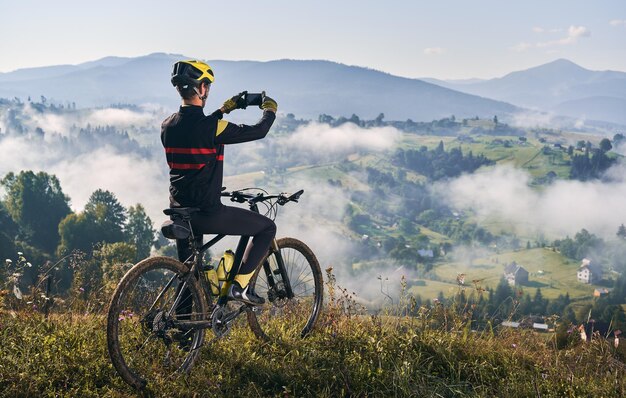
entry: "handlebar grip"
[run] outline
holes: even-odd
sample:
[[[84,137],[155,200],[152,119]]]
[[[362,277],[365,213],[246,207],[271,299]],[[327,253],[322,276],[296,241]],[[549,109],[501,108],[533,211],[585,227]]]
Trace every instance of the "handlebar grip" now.
[[[299,198],[304,192],[304,190],[302,189],[293,194],[288,198],[288,201],[292,201],[297,202]]]

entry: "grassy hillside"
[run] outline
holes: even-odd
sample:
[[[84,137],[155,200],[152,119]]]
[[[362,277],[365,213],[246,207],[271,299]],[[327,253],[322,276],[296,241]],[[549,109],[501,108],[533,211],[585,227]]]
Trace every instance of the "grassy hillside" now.
[[[228,337],[203,348],[200,358],[189,376],[153,381],[144,395],[159,397],[318,397],[359,396],[479,397],[510,396],[574,397],[585,396],[619,397],[626,395],[626,367],[623,362],[624,356],[603,339],[597,338],[590,343],[582,343],[576,335],[562,335],[559,340],[529,331],[505,331],[497,329],[473,334],[468,328],[467,313],[454,313],[439,306],[415,309],[415,317],[404,317],[392,312],[384,316],[361,316],[341,310],[343,304],[351,304],[348,297],[334,299],[325,310],[316,331],[309,338],[269,343],[258,342],[244,325],[235,328]],[[115,374],[106,352],[105,320],[102,315],[79,312],[53,315],[47,322],[40,315],[29,313],[0,312],[0,397],[54,396],[59,397],[124,397],[137,395]]]

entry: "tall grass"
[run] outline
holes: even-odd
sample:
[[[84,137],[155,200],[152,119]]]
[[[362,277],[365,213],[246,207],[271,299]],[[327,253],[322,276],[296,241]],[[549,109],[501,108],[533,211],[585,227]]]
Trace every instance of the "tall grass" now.
[[[612,345],[598,336],[586,344],[572,334],[564,349],[557,349],[555,336],[521,330],[502,331],[490,328],[477,332],[471,330],[471,307],[442,306],[418,307],[410,296],[402,295],[400,303],[376,314],[369,313],[354,301],[354,294],[336,285],[329,273],[326,306],[315,331],[306,339],[283,338],[279,343],[264,343],[256,339],[246,327],[237,327],[226,337],[203,348],[200,359],[190,374],[173,379],[156,380],[143,395],[182,397],[465,397],[626,397],[626,366]],[[124,384],[114,371],[106,352],[105,322],[103,314],[75,306],[62,313],[52,313],[47,320],[40,313],[29,311],[0,311],[0,395],[8,397],[48,396],[53,397],[112,397],[133,396],[138,393]],[[277,326],[269,333],[281,335],[281,327]]]

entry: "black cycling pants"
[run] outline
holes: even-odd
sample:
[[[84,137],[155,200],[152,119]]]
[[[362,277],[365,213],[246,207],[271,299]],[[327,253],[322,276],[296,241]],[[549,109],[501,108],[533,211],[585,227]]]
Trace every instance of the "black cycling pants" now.
[[[192,226],[198,243],[202,242],[202,234],[215,234],[249,236],[253,237],[245,252],[239,274],[248,274],[254,271],[267,254],[271,243],[276,233],[276,225],[272,220],[260,214],[241,208],[226,206],[222,206],[217,210],[210,213],[197,213],[193,215]],[[177,240],[177,247],[179,259],[182,263],[192,254],[188,244],[188,240]]]

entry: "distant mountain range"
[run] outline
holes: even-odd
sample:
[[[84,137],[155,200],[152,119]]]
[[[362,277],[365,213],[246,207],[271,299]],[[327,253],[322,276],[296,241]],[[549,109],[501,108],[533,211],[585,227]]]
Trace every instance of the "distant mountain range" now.
[[[496,79],[472,81],[446,81],[431,79],[423,79],[432,83],[455,90],[511,103],[521,107],[538,109],[572,117],[607,121],[626,125],[626,73],[615,71],[591,71],[565,59],[560,59],[550,63],[525,70],[511,73]]]
[[[387,120],[401,120],[428,121],[454,115],[458,118],[499,116],[502,120],[527,108],[554,112],[560,115],[604,121],[626,125],[626,73],[609,71],[601,72],[590,71],[566,60],[559,60],[530,69],[511,73],[501,78],[487,80],[473,79],[444,81],[433,79],[409,79],[366,68],[345,65],[328,61],[280,60],[266,62],[209,60],[216,74],[216,81],[210,92],[208,109],[216,108],[227,98],[243,90],[254,92],[265,90],[278,100],[281,112],[292,112],[298,117],[315,118],[321,114],[350,117],[353,113],[363,118],[373,118],[383,112]],[[155,53],[149,55],[131,58],[109,57],[76,65],[64,65],[23,69],[7,73],[0,73],[0,97],[9,98],[18,97],[24,100],[30,95],[36,101],[42,94],[54,102],[75,102],[80,107],[106,106],[119,103],[139,104],[152,103],[175,108],[179,102],[177,95],[169,82],[171,67],[175,61],[190,57],[174,54]]]
[[[514,106],[509,104],[459,92],[415,79],[402,78],[378,71],[326,61],[277,60],[268,62],[208,60],[216,75],[216,81],[211,90],[208,108],[218,107],[227,98],[243,90],[254,92],[265,90],[278,101],[281,112],[292,112],[298,117],[316,118],[321,114],[350,117],[353,113],[363,118],[373,118],[384,112],[387,120],[401,120],[428,121],[454,115],[458,117],[482,117],[505,116],[519,110]],[[54,101],[75,102],[81,107],[104,106],[116,103],[154,103],[175,107],[180,101],[169,81],[172,64],[177,60],[189,58],[181,55],[157,53],[135,58],[110,57],[77,65],[68,65],[23,69],[0,75],[0,97],[11,98],[18,96],[24,100],[29,96],[38,101],[41,94]]]

